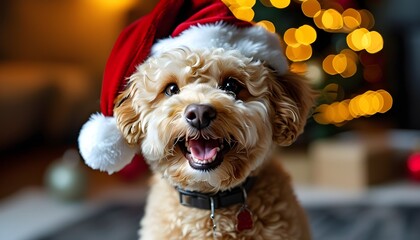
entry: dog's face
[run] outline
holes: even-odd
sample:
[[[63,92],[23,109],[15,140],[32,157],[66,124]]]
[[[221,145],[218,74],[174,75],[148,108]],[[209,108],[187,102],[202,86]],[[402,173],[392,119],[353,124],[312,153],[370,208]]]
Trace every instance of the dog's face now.
[[[236,51],[219,49],[198,51],[192,51],[187,48],[180,48],[149,59],[138,67],[137,71],[131,76],[127,87],[116,99],[114,113],[119,127],[129,144],[139,144],[142,154],[155,172],[162,174],[171,184],[190,190],[209,192],[229,189],[244,181],[253,171],[258,169],[271,152],[274,143],[281,145],[290,145],[302,131],[309,110],[313,102],[310,89],[301,78],[292,74],[282,77],[278,76],[263,63],[245,57]]]

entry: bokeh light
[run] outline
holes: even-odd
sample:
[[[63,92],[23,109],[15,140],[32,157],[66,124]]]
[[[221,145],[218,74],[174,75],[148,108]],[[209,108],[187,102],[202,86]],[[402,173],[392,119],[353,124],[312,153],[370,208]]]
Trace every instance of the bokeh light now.
[[[352,50],[357,51],[365,50],[370,53],[376,53],[383,49],[383,40],[382,35],[375,31],[369,31],[368,29],[364,28],[358,28],[351,32],[347,35],[346,40],[347,44]]]
[[[270,0],[272,6],[278,8],[282,9],[288,7],[290,4],[290,0]]]
[[[251,22],[253,19],[255,14],[251,7],[244,7],[240,6],[242,7],[235,7],[231,9],[232,12],[236,18],[246,21]]]
[[[343,26],[343,20],[341,15],[337,10],[333,9],[327,9],[326,11],[322,12],[321,21],[324,29],[329,30],[337,30],[342,28]]]
[[[222,0],[223,3],[228,6],[231,11],[235,17],[241,20],[247,21],[250,22],[254,19],[255,13],[253,9],[252,9],[255,4],[256,4],[256,0]]]
[[[357,71],[357,67],[356,63],[358,58],[356,54],[352,51],[349,49],[343,49],[339,54],[335,55],[331,54],[326,57],[323,61],[322,65],[323,69],[327,74],[332,75],[340,74],[343,78],[348,78],[353,76]]]
[[[286,54],[287,58],[294,62],[304,61],[309,59],[312,55],[312,47],[309,45],[299,45],[295,47],[293,46],[287,46],[286,49]]]
[[[300,44],[297,41],[295,35],[296,37],[295,33],[297,29],[295,28],[290,28],[285,31],[283,38],[286,44],[289,46],[297,47]]]
[[[270,32],[275,33],[276,31],[275,25],[270,21],[266,20],[263,20],[256,23],[256,24],[261,26],[265,28],[266,30]]]
[[[295,30],[295,38],[298,43],[305,45],[309,45],[313,43],[316,39],[317,38],[317,34],[314,28],[308,25],[304,25]]]
[[[352,120],[356,118],[363,117],[368,117],[378,113],[384,113],[390,110],[392,106],[393,102],[392,96],[386,91],[381,89],[377,91],[368,91],[351,99],[347,99],[339,102],[334,102],[331,104],[323,104],[319,106],[315,109],[314,116],[314,120],[320,124],[340,124],[344,122]]]
[[[306,0],[305,2],[304,0],[301,6],[302,12],[303,12],[305,16],[309,17],[313,17],[321,11],[321,7],[320,3],[316,0]]]
[[[348,30],[353,30],[360,26],[362,21],[362,18],[359,12],[359,11],[356,10],[352,8],[348,8],[350,9],[346,9],[342,14],[343,21],[344,25],[347,29]]]
[[[361,15],[362,21],[360,25],[360,27],[368,29],[372,29],[375,24],[375,22],[373,14],[369,11],[365,9],[363,9],[359,11],[360,15]]]
[[[372,115],[389,111],[393,103],[392,97],[386,90],[369,91],[349,99],[345,99],[346,94],[341,82],[336,78],[349,79],[355,77],[360,78],[368,83],[378,83],[383,80],[383,70],[377,56],[384,46],[383,36],[378,32],[371,29],[375,26],[375,20],[371,12],[365,9],[345,8],[339,1],[303,0],[295,0],[293,4],[300,4],[301,13],[312,20],[313,24],[307,23],[300,26],[288,26],[282,35],[285,46],[285,54],[291,63],[290,68],[292,72],[303,74],[309,79],[312,84],[319,86],[325,85],[321,92],[322,98],[325,102],[317,107],[313,117],[319,124],[334,124],[339,126],[358,117],[368,117]],[[257,0],[223,0],[237,18],[250,22],[254,21],[255,13],[253,8]],[[336,34],[331,43],[334,47],[320,57],[313,58],[314,52],[312,45],[318,40],[319,30],[332,34]],[[283,9],[288,7],[293,3],[289,0],[259,0],[264,7]],[[268,20],[262,20],[256,23],[274,34],[277,30],[275,24]],[[335,79],[333,83],[328,83],[328,76]],[[358,70],[362,74],[357,74]]]

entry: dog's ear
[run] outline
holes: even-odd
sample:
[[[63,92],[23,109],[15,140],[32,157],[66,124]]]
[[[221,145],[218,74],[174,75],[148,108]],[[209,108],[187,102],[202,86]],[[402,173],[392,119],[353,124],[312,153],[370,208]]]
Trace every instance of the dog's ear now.
[[[136,110],[133,104],[133,95],[134,89],[133,85],[129,85],[127,89],[125,90],[116,98],[114,106],[114,115],[118,127],[129,144],[138,144],[141,142],[142,134],[141,126],[140,115]]]
[[[273,128],[273,139],[278,145],[285,146],[292,144],[303,131],[307,119],[310,111],[313,106],[315,94],[304,77],[300,75],[291,72],[281,76],[277,76],[275,80],[271,82],[271,91],[270,100],[274,109]]]

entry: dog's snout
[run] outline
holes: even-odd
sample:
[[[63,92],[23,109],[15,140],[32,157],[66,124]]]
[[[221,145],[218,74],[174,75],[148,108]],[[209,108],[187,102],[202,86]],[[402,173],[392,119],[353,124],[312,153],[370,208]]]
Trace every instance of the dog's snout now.
[[[189,104],[185,110],[184,116],[187,122],[193,127],[197,129],[201,129],[205,128],[209,126],[212,120],[216,118],[217,113],[214,107],[210,105],[206,104]]]

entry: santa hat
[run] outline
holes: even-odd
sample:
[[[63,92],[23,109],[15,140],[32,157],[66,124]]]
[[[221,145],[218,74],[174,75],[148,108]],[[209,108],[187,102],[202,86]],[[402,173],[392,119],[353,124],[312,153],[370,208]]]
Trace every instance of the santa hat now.
[[[105,68],[102,86],[101,101],[101,113],[94,114],[82,128],[78,139],[80,152],[87,165],[95,169],[112,173],[121,169],[131,161],[136,154],[140,154],[140,146],[133,146],[128,144],[117,127],[113,114],[114,100],[126,85],[127,80],[134,72],[137,66],[142,63],[151,55],[158,55],[175,47],[187,46],[191,49],[221,48],[238,50],[245,56],[264,61],[280,74],[285,73],[289,67],[284,56],[278,36],[265,30],[261,27],[235,18],[227,6],[221,0],[161,0],[151,13],[137,20],[122,31],[113,48]]]

